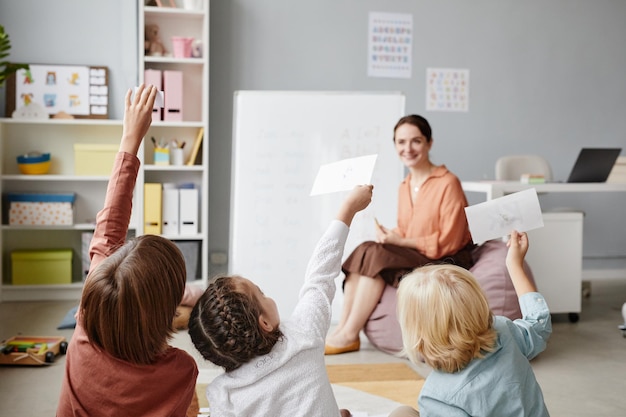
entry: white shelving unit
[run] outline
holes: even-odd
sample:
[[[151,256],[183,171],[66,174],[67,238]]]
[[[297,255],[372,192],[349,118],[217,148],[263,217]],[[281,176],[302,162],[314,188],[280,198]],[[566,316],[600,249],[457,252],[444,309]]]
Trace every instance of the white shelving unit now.
[[[74,224],[70,226],[8,226],[7,215],[3,209],[0,239],[1,284],[0,295],[1,301],[79,299],[82,287],[81,232],[93,231],[95,216],[103,206],[108,176],[74,176],[74,143],[118,144],[122,130],[122,122],[118,120],[84,119],[62,120],[21,120],[0,118],[0,191],[3,195],[9,192],[65,193],[72,192],[76,194],[74,206]],[[11,285],[10,255],[13,250],[32,249],[52,249],[71,248],[74,254],[72,264],[72,283],[52,285]],[[51,167],[49,173],[44,175],[22,175],[19,171],[15,156],[36,150],[51,153]],[[138,225],[136,217],[132,217],[130,227],[132,236]]]
[[[144,158],[142,182],[147,183],[173,183],[177,185],[192,183],[199,191],[199,233],[189,236],[163,235],[176,242],[196,242],[199,247],[197,284],[206,285],[208,278],[208,145],[209,63],[208,59],[209,31],[209,0],[196,1],[200,9],[187,9],[178,1],[179,7],[166,7],[146,6],[144,0],[138,0],[138,48],[139,54],[138,65],[139,81],[144,83],[144,71],[148,69],[181,71],[183,84],[182,93],[183,120],[179,122],[167,121],[153,121],[147,136],[167,142],[174,140],[185,142],[183,160],[188,160],[199,131],[203,130],[202,146],[199,151],[199,163],[195,165],[172,166],[154,165],[153,146],[150,140],[146,140],[140,152]],[[144,55],[145,26],[149,24],[158,25],[160,38],[167,52],[165,56],[154,56]],[[174,58],[172,40],[174,36],[190,37],[201,42],[199,57]],[[143,233],[143,211],[139,210],[139,222],[138,235]],[[137,187],[136,193],[143,202],[143,187]],[[163,1],[163,5],[169,5],[169,1]]]
[[[0,118],[0,193],[17,192],[72,192],[76,194],[74,209],[74,224],[70,226],[17,227],[8,225],[5,207],[2,208],[2,224],[0,228],[0,301],[43,300],[78,300],[82,289],[81,234],[86,231],[93,231],[95,216],[103,206],[108,176],[78,176],[74,174],[74,143],[118,144],[122,130],[122,121],[97,119],[45,120],[23,120]],[[193,235],[163,235],[177,242],[196,242],[199,248],[197,277],[191,277],[195,284],[206,286],[208,279],[208,86],[209,0],[202,0],[200,10],[188,10],[181,8],[145,6],[144,0],[138,0],[138,80],[143,83],[145,69],[175,70],[183,72],[183,121],[177,122],[154,121],[148,133],[148,138],[153,136],[159,139],[185,141],[184,160],[188,160],[198,133],[202,129],[204,134],[196,165],[164,166],[154,164],[152,142],[148,139],[140,148],[139,157],[142,162],[134,194],[133,211],[129,232],[130,236],[143,234],[144,183],[157,183],[193,184],[199,191],[199,232]],[[72,284],[42,285],[11,285],[10,253],[15,249],[51,249],[72,248]],[[171,36],[192,37],[201,41],[201,57],[184,58],[144,56],[144,29],[146,23],[158,24],[166,51],[172,52]],[[34,150],[52,153],[51,169],[47,175],[21,175],[15,157]]]

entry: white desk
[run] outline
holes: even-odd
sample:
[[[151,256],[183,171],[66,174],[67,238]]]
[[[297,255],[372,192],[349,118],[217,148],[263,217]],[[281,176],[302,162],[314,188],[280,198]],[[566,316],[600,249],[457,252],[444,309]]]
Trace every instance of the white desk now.
[[[578,193],[601,192],[626,192],[626,183],[555,183],[533,184],[525,184],[515,181],[462,181],[463,190],[473,192],[481,192],[486,194],[486,200],[489,200],[503,196],[503,195],[525,190],[531,188],[535,188],[538,193]]]
[[[544,214],[544,228],[529,231],[530,247],[526,258],[532,270],[539,290],[545,296],[552,313],[568,313],[572,322],[578,321],[578,314],[581,310],[582,272],[582,212],[550,212]],[[484,193],[489,200],[534,187],[538,193],[582,193],[605,192],[626,192],[626,183],[561,183],[525,184],[514,181],[465,181],[461,183],[465,191]]]

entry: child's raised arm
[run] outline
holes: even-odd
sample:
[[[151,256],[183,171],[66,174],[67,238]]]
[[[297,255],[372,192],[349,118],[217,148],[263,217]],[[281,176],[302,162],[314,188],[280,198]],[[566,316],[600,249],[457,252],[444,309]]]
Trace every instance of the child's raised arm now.
[[[536,292],[537,290],[535,286],[527,275],[523,267],[524,258],[528,250],[529,244],[527,233],[521,233],[515,230],[512,230],[509,241],[507,242],[508,250],[506,258],[506,265],[510,275],[518,297],[529,292]]]
[[[354,187],[344,200],[339,209],[336,219],[341,221],[350,227],[353,218],[356,213],[366,208],[371,203],[372,195],[373,185],[359,185]]]
[[[132,90],[128,90],[125,97],[125,110],[123,124],[123,133],[120,145],[119,151],[125,152],[136,155],[141,142],[150,127],[152,119],[152,111],[157,92],[156,86],[146,86],[142,84],[137,89],[131,100]]]

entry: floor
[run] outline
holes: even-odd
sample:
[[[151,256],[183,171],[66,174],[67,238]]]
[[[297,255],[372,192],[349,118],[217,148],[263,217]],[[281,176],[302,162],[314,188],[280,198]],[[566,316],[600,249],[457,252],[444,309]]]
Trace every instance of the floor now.
[[[590,297],[584,299],[579,323],[571,323],[564,317],[558,315],[553,318],[553,333],[546,351],[531,362],[543,391],[548,408],[552,416],[580,417],[585,416],[626,416],[626,397],[624,393],[626,373],[626,339],[617,327],[624,322],[620,311],[626,299],[626,279],[593,279]],[[65,359],[62,355],[50,366],[0,366],[0,415],[51,416],[55,413]],[[52,301],[48,302],[10,302],[0,303],[0,341],[17,334],[29,335],[64,336],[70,340],[73,330],[57,330],[56,327],[68,310],[77,303],[70,301]],[[347,388],[335,387],[336,396],[340,407],[368,413],[363,415],[376,416],[385,415],[397,404],[383,398],[366,394]],[[363,339],[361,351],[347,354],[327,357],[327,363],[376,363],[400,361],[404,360],[377,351]],[[197,358],[201,370],[199,378],[201,382],[209,382],[219,371],[201,359],[192,348],[186,332],[179,332],[173,341],[174,345],[187,349]],[[428,370],[422,366],[415,368],[426,376]]]

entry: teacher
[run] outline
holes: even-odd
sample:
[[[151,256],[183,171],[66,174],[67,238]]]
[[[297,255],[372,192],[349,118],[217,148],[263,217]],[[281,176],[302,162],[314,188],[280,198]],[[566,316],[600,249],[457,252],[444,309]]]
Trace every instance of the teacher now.
[[[399,186],[397,228],[389,229],[375,222],[377,241],[367,241],[359,245],[343,263],[342,270],[345,275],[343,305],[338,324],[326,339],[325,354],[330,355],[360,350],[359,335],[379,301],[386,285],[398,286],[403,276],[417,267],[427,264],[440,263],[455,264],[469,270],[473,263],[472,254],[473,245],[464,209],[468,204],[459,179],[443,165],[434,165],[428,156],[433,143],[431,127],[426,119],[418,115],[406,115],[395,124],[393,141],[400,159],[410,172]]]

